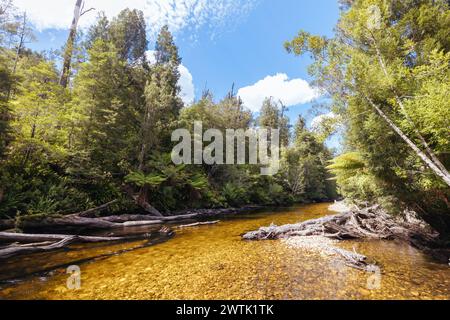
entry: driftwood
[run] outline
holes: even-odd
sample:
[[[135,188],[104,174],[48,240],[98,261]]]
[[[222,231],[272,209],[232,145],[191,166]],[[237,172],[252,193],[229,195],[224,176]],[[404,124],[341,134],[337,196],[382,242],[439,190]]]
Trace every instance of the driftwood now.
[[[0,243],[11,243],[10,245],[0,248],[0,260],[10,258],[19,255],[51,251],[64,248],[75,243],[90,243],[113,242],[136,240],[149,239],[154,235],[148,233],[143,235],[119,237],[101,237],[89,236],[67,235],[45,234],[28,234],[14,233],[0,232]],[[169,237],[175,233],[170,229],[164,226],[159,232],[159,234]]]
[[[63,248],[77,241],[77,236],[70,236],[63,239],[57,242],[51,244],[39,245],[35,245],[31,246],[29,245],[23,246],[17,245],[8,247],[0,250],[0,259],[7,259],[17,255],[44,252],[51,251]]]
[[[316,235],[338,240],[353,239],[399,239],[408,241],[414,244],[430,244],[438,240],[439,234],[435,232],[421,221],[416,221],[396,218],[386,213],[376,206],[360,210],[352,210],[348,212],[336,215],[328,216],[322,218],[291,225],[263,227],[256,231],[250,232],[244,235],[243,238],[249,240],[274,239],[284,238],[292,236],[311,236]]]
[[[194,227],[198,226],[209,225],[216,224],[220,222],[218,219],[217,221],[201,222],[189,224],[177,226],[177,228],[183,228]]]
[[[84,211],[67,215],[60,217],[51,217],[39,220],[30,219],[26,219],[21,222],[21,227],[30,228],[66,225],[70,227],[77,226],[87,228],[98,229],[96,228],[103,229],[112,228],[113,225],[105,223],[101,220],[94,220],[96,214],[103,211],[107,209],[112,205],[118,202],[118,200],[114,200],[112,201],[97,207]],[[16,224],[15,219],[10,219],[6,220],[0,220],[0,230],[4,230],[11,229],[15,228]],[[93,220],[82,219],[84,218],[90,218]]]
[[[0,232],[0,243],[9,243],[14,242],[27,243],[31,243],[53,241],[59,241],[69,237],[68,235],[46,234],[28,234],[18,233]],[[124,239],[120,237],[104,237],[82,236],[77,237],[78,242],[83,242],[87,243],[91,242],[116,241]]]
[[[203,213],[197,213],[193,214],[190,214],[174,216],[158,217],[146,215],[129,215],[111,216],[95,218],[89,218],[83,217],[78,214],[72,214],[67,216],[57,217],[49,217],[41,219],[26,219],[21,222],[20,227],[24,230],[51,229],[54,228],[75,228],[94,230],[98,229],[103,230],[129,227],[164,224],[163,223],[180,221],[206,217]],[[12,229],[16,226],[13,220],[4,220],[0,222],[0,230]]]
[[[368,259],[367,257],[356,252],[353,252],[339,248],[335,247],[331,247],[332,251],[343,259],[346,265],[361,270],[368,271],[372,270],[372,265],[368,263]]]
[[[439,242],[439,234],[434,231],[425,223],[410,216],[403,218],[396,218],[386,213],[377,206],[372,207],[360,210],[352,210],[345,213],[329,216],[296,224],[280,226],[272,225],[268,227],[263,227],[256,231],[248,232],[241,237],[246,240],[257,240],[288,239],[292,237],[300,237],[321,236],[327,238],[336,240],[357,239],[383,239],[390,240],[397,239],[405,241],[420,249],[426,248],[434,245]],[[334,248],[336,254],[339,254],[350,265],[359,269],[367,269],[367,258],[357,253],[337,248]]]
[[[15,243],[4,248],[0,249],[0,259],[7,259],[19,255],[51,251],[64,248],[70,245],[70,244],[86,242],[92,243],[93,242],[101,242],[120,241],[125,238],[113,237],[89,237],[70,235],[40,235],[24,234],[4,233],[0,233],[0,240],[3,242],[22,242],[27,244],[19,244]]]
[[[101,217],[100,219],[104,221],[116,223],[139,222],[149,222],[151,225],[153,221],[154,222],[162,223],[166,222],[186,220],[197,218],[204,216],[201,214],[187,214],[189,215],[166,216],[162,217],[158,217],[146,215],[123,215],[115,216]]]

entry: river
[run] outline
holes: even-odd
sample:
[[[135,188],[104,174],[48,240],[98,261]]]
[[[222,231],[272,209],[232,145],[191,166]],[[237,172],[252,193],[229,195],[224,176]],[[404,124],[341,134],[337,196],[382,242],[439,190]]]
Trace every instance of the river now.
[[[110,245],[75,245],[68,251],[32,255],[9,260],[0,266],[0,299],[245,299],[450,299],[450,266],[435,263],[417,250],[406,244],[386,241],[351,241],[340,244],[347,249],[353,249],[375,260],[382,270],[377,285],[373,287],[373,277],[378,275],[360,271],[347,267],[334,258],[298,249],[289,248],[281,241],[246,242],[241,240],[240,234],[272,223],[279,224],[294,223],[331,214],[327,204],[312,204],[225,219],[217,224],[188,228],[176,229],[176,236],[165,242],[148,245],[142,241]],[[67,283],[66,265],[77,264],[81,271],[81,288],[77,290],[68,290]],[[134,232],[152,231],[140,228]]]

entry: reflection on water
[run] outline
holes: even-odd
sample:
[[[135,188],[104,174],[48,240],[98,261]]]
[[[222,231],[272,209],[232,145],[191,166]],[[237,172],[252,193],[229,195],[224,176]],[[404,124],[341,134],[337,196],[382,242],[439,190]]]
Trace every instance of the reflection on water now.
[[[6,285],[0,292],[0,298],[33,299],[450,299],[450,267],[434,263],[418,251],[405,244],[381,241],[363,242],[347,242],[341,245],[349,249],[355,248],[359,252],[376,260],[382,271],[380,289],[370,291],[367,285],[370,274],[349,268],[334,259],[297,249],[287,248],[281,241],[245,242],[240,239],[240,234],[272,223],[281,224],[291,223],[319,217],[329,213],[326,204],[301,206],[274,213],[257,214],[223,221],[218,224],[177,230],[177,235],[169,241],[149,247],[142,247],[142,242],[103,246],[79,245],[72,251],[37,255],[10,261],[0,266],[0,278],[11,277],[17,270],[31,272],[67,265],[74,261],[81,262],[81,290],[71,291],[66,288],[67,276],[62,268],[44,277],[35,275],[13,285]]]

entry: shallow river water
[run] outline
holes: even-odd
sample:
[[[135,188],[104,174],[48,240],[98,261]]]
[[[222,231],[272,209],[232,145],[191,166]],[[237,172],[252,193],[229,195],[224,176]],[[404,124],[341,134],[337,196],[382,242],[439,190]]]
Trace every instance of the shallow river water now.
[[[334,258],[298,249],[289,248],[280,241],[247,242],[241,240],[240,234],[272,223],[279,224],[293,223],[332,214],[328,209],[328,204],[314,204],[226,219],[217,224],[176,230],[176,236],[168,241],[148,246],[143,241],[111,245],[81,245],[72,247],[69,251],[33,255],[9,260],[0,264],[0,299],[450,299],[450,266],[435,263],[414,248],[402,243],[382,241],[344,242],[341,246],[368,256],[375,261],[381,270],[380,274],[364,272],[349,268]],[[77,290],[68,290],[66,267],[75,264],[81,268],[81,288]]]

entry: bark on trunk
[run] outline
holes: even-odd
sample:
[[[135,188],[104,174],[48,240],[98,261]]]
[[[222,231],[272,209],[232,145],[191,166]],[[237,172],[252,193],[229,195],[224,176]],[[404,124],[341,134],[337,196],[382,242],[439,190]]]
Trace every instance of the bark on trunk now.
[[[366,99],[370,104],[377,112],[388,124],[414,151],[426,164],[434,173],[438,176],[450,187],[450,175],[445,173],[420,149],[416,146],[414,142],[409,139],[401,130],[400,128],[396,126],[392,120],[384,113],[378,105],[373,102],[370,98],[366,96]]]
[[[74,14],[70,30],[68,39],[66,45],[64,56],[63,66],[61,75],[59,83],[62,87],[66,88],[69,81],[71,65],[73,52],[77,31],[79,21],[80,17],[84,14],[82,11],[83,4],[83,0],[77,0],[75,5]]]
[[[158,217],[163,217],[163,215],[155,208],[148,202],[148,187],[145,187],[141,188],[138,195],[135,195],[131,186],[127,185],[123,185],[122,188],[135,203],[146,212],[147,212],[151,215]]]

